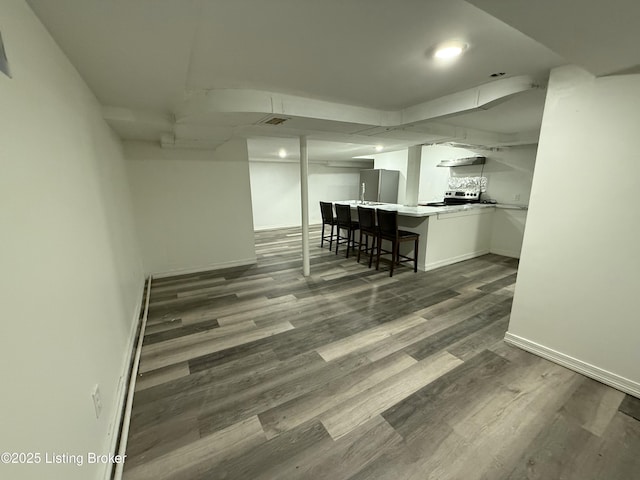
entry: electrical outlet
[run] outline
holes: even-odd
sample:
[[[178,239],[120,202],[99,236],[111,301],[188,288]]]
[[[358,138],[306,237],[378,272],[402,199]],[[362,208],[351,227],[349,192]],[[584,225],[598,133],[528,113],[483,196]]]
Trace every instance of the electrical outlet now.
[[[514,200],[516,201],[520,201],[521,197],[521,195],[519,194],[515,194],[514,196]]]
[[[96,384],[91,394],[93,401],[96,416],[97,420],[100,416],[102,409],[102,404],[100,392],[99,387],[100,386]]]

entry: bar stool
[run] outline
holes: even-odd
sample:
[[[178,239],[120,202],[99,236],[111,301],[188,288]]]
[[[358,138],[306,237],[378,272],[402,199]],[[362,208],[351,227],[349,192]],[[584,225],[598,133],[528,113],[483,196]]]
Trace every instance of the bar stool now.
[[[394,266],[402,261],[414,261],[414,272],[417,272],[418,256],[419,234],[398,229],[397,216],[397,211],[390,211],[377,209],[378,231],[378,243],[377,248],[376,271],[379,267],[380,258],[382,251],[382,240],[389,240],[392,244],[392,250],[384,253],[391,253],[392,257],[391,262],[390,276],[393,277]],[[399,246],[401,242],[414,241],[414,254],[413,258],[399,254]]]
[[[357,260],[358,264],[360,261],[363,243],[363,236],[365,237],[364,246],[365,254],[369,253],[369,269],[372,265],[373,255],[375,250],[376,242],[378,235],[376,224],[376,213],[375,209],[358,206],[357,208],[360,227],[359,243]],[[369,247],[369,240],[370,236],[373,239],[371,247]]]
[[[320,247],[323,247],[324,240],[328,239],[330,246],[330,250],[332,250],[332,243],[334,235],[334,228],[337,224],[337,220],[333,213],[333,204],[330,202],[325,202],[319,201],[320,205],[322,218],[322,222],[321,243]],[[330,235],[328,236],[325,235],[325,225],[330,225],[331,227]]]
[[[355,231],[359,229],[359,222],[351,220],[351,207],[348,205],[340,204],[336,204],[335,207],[337,218],[336,252],[336,256],[338,253],[338,248],[341,243],[345,243],[344,240],[346,238],[347,247],[346,258],[349,258],[350,243],[352,244],[352,248],[355,248]],[[347,236],[343,237],[340,232],[342,230],[347,230]]]

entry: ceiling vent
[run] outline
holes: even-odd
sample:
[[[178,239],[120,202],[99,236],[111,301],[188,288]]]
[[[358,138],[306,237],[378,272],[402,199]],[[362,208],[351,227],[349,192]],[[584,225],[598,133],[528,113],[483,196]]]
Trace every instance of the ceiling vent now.
[[[258,124],[277,125],[279,125],[291,119],[288,117],[287,117],[271,115],[259,121]]]

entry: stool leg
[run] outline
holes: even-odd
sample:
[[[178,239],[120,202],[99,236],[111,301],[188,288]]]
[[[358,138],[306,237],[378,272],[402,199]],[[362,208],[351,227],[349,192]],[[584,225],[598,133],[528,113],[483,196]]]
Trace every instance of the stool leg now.
[[[346,258],[349,258],[350,245],[350,241],[352,233],[352,231],[349,227],[349,229],[347,229],[347,245]]]
[[[359,236],[359,244],[357,258],[357,263],[359,263],[360,262],[362,246],[363,233],[361,229],[360,231]],[[366,248],[365,251],[366,253]]]
[[[332,222],[331,226],[330,241],[329,239],[330,248],[330,252],[332,249],[332,244],[334,233],[334,225]]]
[[[419,237],[416,237],[415,241],[414,260],[414,273],[417,272],[418,266],[418,251],[419,241]]]
[[[373,236],[373,239],[371,248],[369,254],[369,268],[371,268],[372,264],[373,256],[375,251],[376,243],[376,236]]]
[[[320,246],[322,249],[324,240],[325,232],[325,225],[324,221],[322,225],[321,238],[321,244]]]
[[[396,260],[398,253],[398,248],[399,242],[395,241],[394,241],[392,245],[392,257],[390,273],[390,277],[392,277]]]
[[[355,250],[355,237],[356,231],[354,228],[352,231],[351,238],[352,236],[351,245],[351,249],[354,250]]]
[[[381,236],[378,235],[377,238],[377,246],[376,265],[376,270],[379,270],[379,263],[381,251],[381,240],[382,242]]]

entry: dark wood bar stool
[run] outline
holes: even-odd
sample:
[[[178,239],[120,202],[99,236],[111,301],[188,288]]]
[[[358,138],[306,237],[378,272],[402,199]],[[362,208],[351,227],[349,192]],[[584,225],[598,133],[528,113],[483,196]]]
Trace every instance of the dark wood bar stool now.
[[[393,276],[394,266],[402,261],[414,261],[414,272],[417,272],[418,256],[419,234],[398,229],[397,215],[397,211],[390,211],[377,209],[378,231],[378,238],[376,262],[376,271],[379,267],[380,257],[382,252],[382,240],[389,240],[392,244],[392,248],[391,252],[385,251],[385,253],[391,253],[392,256],[391,261],[390,276]],[[413,258],[399,254],[399,247],[402,242],[407,242],[414,241],[414,256]]]
[[[336,251],[336,255],[338,254],[338,250],[340,243],[345,243],[344,239],[346,238],[347,249],[346,256],[348,259],[350,247],[355,248],[355,231],[359,229],[359,222],[351,220],[351,208],[349,205],[339,204],[335,204],[337,220]],[[345,237],[341,236],[341,230],[347,230],[347,236]]]
[[[372,265],[373,256],[378,235],[376,224],[376,214],[375,209],[358,206],[357,208],[358,214],[358,218],[360,229],[358,252],[357,261],[359,264],[363,245],[363,236],[364,238],[364,246],[365,254],[369,254],[369,269]],[[372,238],[372,244],[369,248],[369,238]]]
[[[333,213],[333,204],[330,202],[325,202],[319,201],[320,205],[322,218],[321,247],[323,247],[323,241],[329,239],[329,245],[330,251],[332,248],[332,243],[334,236],[334,228],[337,224],[337,220]],[[330,235],[325,235],[325,225],[331,226]]]

